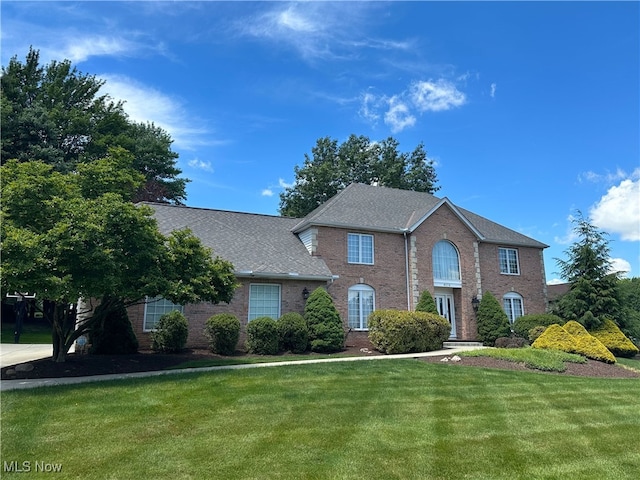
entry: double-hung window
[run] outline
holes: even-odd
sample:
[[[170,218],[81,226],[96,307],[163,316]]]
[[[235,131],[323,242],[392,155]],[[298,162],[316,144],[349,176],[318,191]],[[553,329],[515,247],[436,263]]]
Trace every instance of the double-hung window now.
[[[368,317],[375,308],[375,293],[374,289],[367,285],[359,284],[349,288],[348,293],[348,323],[350,328],[357,330],[368,330]]]
[[[184,307],[181,305],[175,304],[168,300],[162,297],[148,297],[145,302],[143,329],[145,331],[154,331],[161,316],[172,311],[176,310],[184,314]]]
[[[505,274],[516,275],[520,275],[518,256],[518,250],[511,248],[499,248],[499,253],[500,273]]]
[[[349,233],[348,236],[348,263],[363,264],[373,265],[374,261],[373,240],[373,235]]]
[[[512,323],[518,318],[524,315],[523,301],[522,297],[516,293],[507,293],[503,298],[503,308],[509,319],[509,322]]]
[[[281,295],[280,285],[276,284],[251,284],[249,294],[249,307],[248,322],[259,317],[270,317],[276,319],[280,317]]]

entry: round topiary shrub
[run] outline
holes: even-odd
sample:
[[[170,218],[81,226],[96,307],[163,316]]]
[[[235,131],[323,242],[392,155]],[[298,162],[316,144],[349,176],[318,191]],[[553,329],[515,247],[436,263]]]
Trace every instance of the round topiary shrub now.
[[[616,359],[610,351],[595,337],[588,333],[588,331],[579,323],[575,321],[568,321],[563,327],[567,332],[573,336],[576,342],[577,346],[576,352],[588,358],[599,361],[612,364],[616,363]]]
[[[536,340],[531,346],[533,348],[538,348],[558,350],[568,353],[577,353],[577,349],[578,349],[575,338],[570,334],[561,326],[557,324],[554,324],[546,328],[546,329]]]
[[[529,332],[535,327],[541,326],[545,328],[553,324],[563,325],[564,321],[556,315],[550,314],[528,314],[517,318],[514,322],[512,326],[513,331],[519,336],[525,338],[529,338]]]
[[[480,302],[477,314],[477,326],[479,339],[486,345],[493,346],[497,338],[510,336],[511,331],[511,327],[507,316],[497,299],[489,292],[485,292]]]
[[[188,335],[188,324],[186,318],[181,312],[175,310],[161,316],[155,328],[151,335],[152,342],[151,347],[154,351],[167,353],[176,352],[184,349]]]
[[[312,352],[331,353],[343,350],[345,337],[341,319],[330,295],[322,287],[318,287],[310,295],[306,302],[304,316],[306,322],[309,330],[309,341]]]
[[[501,337],[496,339],[494,347],[498,348],[521,348],[525,347],[529,345],[528,341],[526,339],[516,335],[512,335],[508,337]]]
[[[292,312],[283,315],[278,319],[277,324],[279,335],[279,347],[281,351],[290,351],[293,353],[303,353],[307,350],[309,342],[309,331],[304,317],[298,313]]]
[[[614,356],[631,358],[638,354],[639,350],[619,328],[611,319],[606,319],[601,326],[589,332],[604,344]]]
[[[376,349],[383,353],[392,354],[421,352],[441,349],[444,341],[449,337],[451,326],[448,321],[439,315],[423,312],[414,312],[391,310],[378,310],[371,313],[368,320],[369,332],[369,339]]]
[[[269,317],[259,317],[250,321],[247,326],[247,337],[246,344],[247,350],[251,353],[262,355],[277,355],[279,346],[279,331],[275,320]]]
[[[239,339],[240,331],[240,323],[235,315],[228,313],[222,313],[213,316],[208,319],[205,325],[205,335],[209,340],[209,346],[212,352],[222,355],[232,355],[235,351]]]
[[[428,313],[439,314],[438,310],[437,310],[435,302],[432,296],[428,290],[424,290],[421,294],[418,303],[415,308],[415,311],[425,312]]]

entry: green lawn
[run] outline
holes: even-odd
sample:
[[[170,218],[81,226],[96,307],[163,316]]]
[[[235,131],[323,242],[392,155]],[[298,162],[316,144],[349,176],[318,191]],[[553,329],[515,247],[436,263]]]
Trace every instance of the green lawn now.
[[[33,323],[24,323],[19,343],[24,344],[43,344],[52,343],[51,331],[51,327],[47,324],[43,322],[37,322]],[[2,322],[0,333],[0,343],[14,343],[14,335],[15,323],[10,323]]]
[[[260,368],[7,392],[2,393],[2,478],[25,478],[24,473],[7,472],[12,462],[31,462],[29,478],[52,478],[52,473],[35,472],[36,462],[62,465],[62,473],[56,478],[113,479],[453,479],[635,479],[640,468],[640,449],[636,440],[640,425],[640,380],[600,379],[433,364],[414,360],[380,360],[372,361]]]

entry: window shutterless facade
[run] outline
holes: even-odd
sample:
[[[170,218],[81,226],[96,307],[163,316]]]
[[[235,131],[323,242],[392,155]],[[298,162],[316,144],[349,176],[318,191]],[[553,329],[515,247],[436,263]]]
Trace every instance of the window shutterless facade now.
[[[248,321],[264,316],[276,319],[280,317],[281,295],[281,288],[279,284],[251,284],[249,294],[249,304]]]
[[[184,306],[175,304],[168,300],[162,297],[148,297],[145,301],[144,314],[143,331],[154,331],[161,316],[172,311],[176,310],[184,314]]]
[[[517,249],[507,248],[499,248],[499,253],[500,273],[505,274],[516,275],[520,274],[519,266],[518,253]]]
[[[373,235],[349,233],[348,236],[348,263],[374,265],[374,258]]]

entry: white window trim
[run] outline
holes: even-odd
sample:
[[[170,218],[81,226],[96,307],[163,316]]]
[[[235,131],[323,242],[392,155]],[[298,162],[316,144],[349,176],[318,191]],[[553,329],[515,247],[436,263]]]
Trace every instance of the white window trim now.
[[[519,300],[521,308],[521,316],[525,315],[524,299],[520,294],[513,292],[509,292],[503,296],[503,308],[509,320],[510,324],[513,324],[518,317],[515,317],[515,313],[513,305],[513,300]],[[505,300],[509,300],[509,312],[505,311],[504,304]]]
[[[375,248],[374,235],[370,234],[357,233],[349,232],[347,238],[347,263],[351,264],[374,265],[375,253]],[[349,258],[349,250],[348,252],[349,239],[352,235],[358,237],[358,251],[359,261],[351,261]],[[362,256],[362,237],[371,237],[371,262],[367,262],[363,261]]]
[[[375,289],[369,285],[363,284],[358,284],[351,286],[348,290],[348,294],[356,291],[360,293],[365,292],[372,294],[372,313],[376,308],[376,298]],[[365,320],[362,315],[362,298],[360,294],[359,311],[359,325],[363,324]],[[368,331],[368,325],[367,328],[357,327],[348,327],[355,331]],[[347,320],[349,325],[349,317]]]
[[[460,253],[456,245],[451,242],[447,240],[441,240],[435,243],[432,250],[432,269],[434,273],[434,279],[433,277],[434,287],[458,288],[462,288],[460,257]],[[457,255],[458,273],[459,279],[455,280],[449,279],[435,278],[435,266],[433,260],[433,251],[440,242],[445,242],[449,244],[455,251]]]
[[[166,300],[163,297],[160,296],[156,297],[145,297],[144,309],[143,320],[143,332],[148,333],[156,331],[156,328],[151,329],[147,328],[147,317],[148,313],[147,308],[149,303],[153,303],[157,301]],[[175,308],[164,313],[169,313],[169,311],[176,310],[184,314],[184,305],[172,304],[180,308]]]
[[[251,317],[252,313],[251,306],[251,291],[254,286],[270,286],[278,288],[278,309],[277,316],[273,319],[278,319],[281,315],[282,301],[282,288],[281,284],[263,283],[252,283],[249,285],[249,289],[247,303],[247,321],[249,322],[253,320]],[[254,318],[259,318],[259,316],[266,316],[264,315],[260,315]]]
[[[514,248],[504,247],[498,247],[498,258],[500,274],[505,275],[512,275],[519,276],[521,271],[519,259],[519,254],[518,249]],[[509,271],[503,272],[500,259],[500,252],[503,250],[508,252],[511,251],[515,252],[516,260],[516,266],[518,271],[514,273]],[[507,253],[507,270],[510,270],[510,266],[508,257]]]

